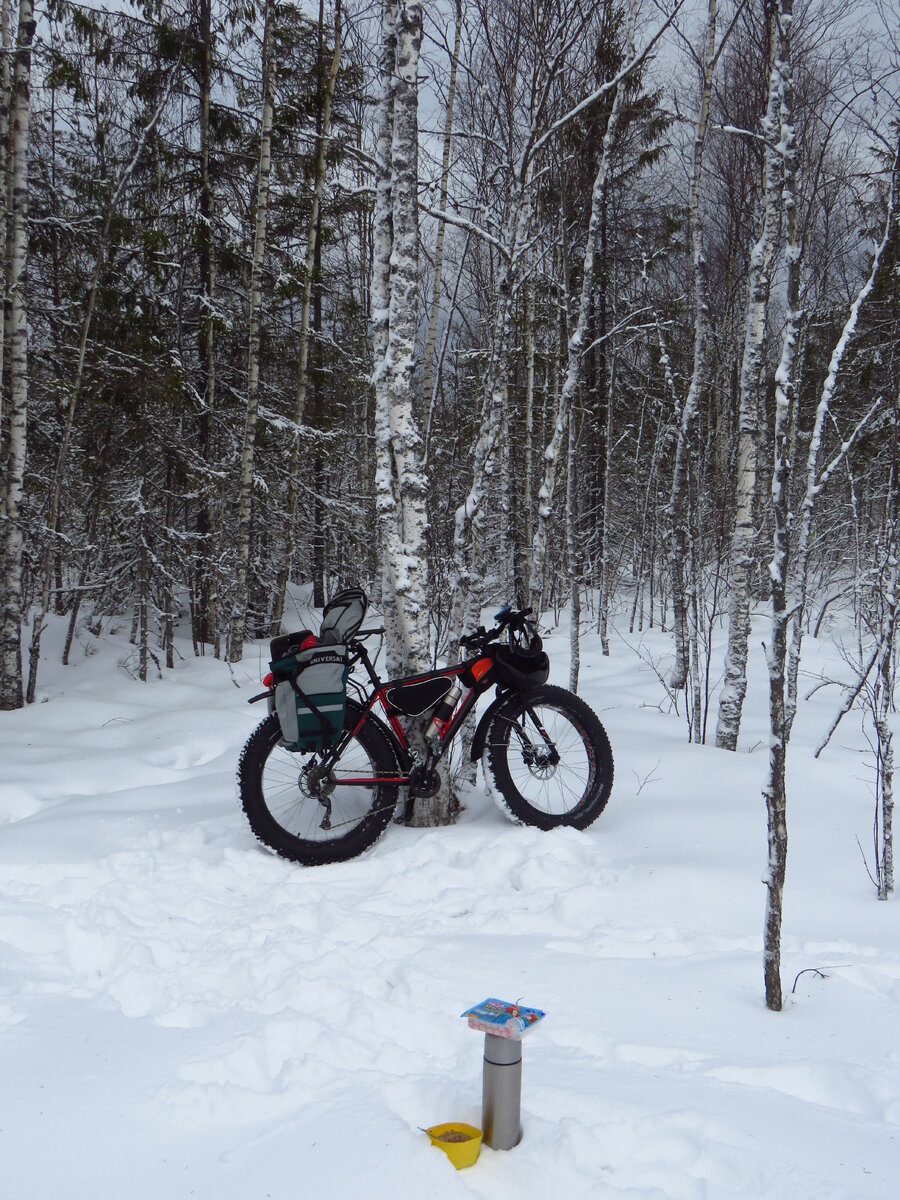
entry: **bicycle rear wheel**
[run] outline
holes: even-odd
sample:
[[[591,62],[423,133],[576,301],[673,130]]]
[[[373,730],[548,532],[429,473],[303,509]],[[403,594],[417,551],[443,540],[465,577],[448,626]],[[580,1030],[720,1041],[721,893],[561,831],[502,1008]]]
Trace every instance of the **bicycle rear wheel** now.
[[[392,746],[375,723],[367,720],[349,741],[331,771],[317,789],[310,780],[322,761],[322,755],[289,751],[282,742],[278,717],[272,714],[260,724],[245,744],[238,764],[238,784],[244,812],[257,838],[283,857],[310,866],[349,860],[373,845],[387,827],[397,802],[398,787],[394,784],[350,782],[362,778],[397,775],[398,768]],[[362,716],[362,708],[348,701],[345,729],[352,729]]]
[[[488,731],[483,761],[485,776],[494,799],[513,821],[547,829],[564,825],[582,829],[590,825],[605,808],[613,783],[613,756],[604,727],[588,705],[572,693],[549,684],[528,692],[525,696],[514,695],[498,710]]]

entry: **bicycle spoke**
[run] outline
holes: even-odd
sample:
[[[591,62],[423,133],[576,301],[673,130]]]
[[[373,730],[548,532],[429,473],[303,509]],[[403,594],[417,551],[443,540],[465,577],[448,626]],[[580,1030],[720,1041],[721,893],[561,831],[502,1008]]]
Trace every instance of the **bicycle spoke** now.
[[[530,708],[508,723],[504,736],[508,738],[507,763],[511,779],[518,792],[529,805],[549,815],[562,816],[570,813],[580,806],[590,791],[593,780],[593,762],[587,748],[585,736],[566,714],[542,705],[538,711]]]

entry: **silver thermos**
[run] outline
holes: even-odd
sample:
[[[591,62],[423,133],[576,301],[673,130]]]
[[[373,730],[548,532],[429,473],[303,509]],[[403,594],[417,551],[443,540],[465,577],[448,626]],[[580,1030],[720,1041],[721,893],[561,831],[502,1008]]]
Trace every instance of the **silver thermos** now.
[[[495,1150],[509,1150],[516,1146],[522,1138],[521,1115],[522,1041],[485,1034],[484,1053],[482,1127],[485,1144]]]

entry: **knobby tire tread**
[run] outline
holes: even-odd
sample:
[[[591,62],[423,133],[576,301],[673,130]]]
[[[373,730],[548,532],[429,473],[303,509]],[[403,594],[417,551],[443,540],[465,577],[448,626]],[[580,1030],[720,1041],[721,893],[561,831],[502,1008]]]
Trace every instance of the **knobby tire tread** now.
[[[241,753],[237,769],[238,787],[244,813],[258,840],[284,858],[309,866],[346,861],[361,854],[378,840],[389,824],[397,802],[398,787],[383,783],[373,790],[372,807],[367,815],[345,835],[322,841],[305,839],[290,833],[279,824],[267,807],[262,787],[263,770],[268,757],[281,741],[281,731],[277,716],[273,714],[262,721],[247,741]],[[385,734],[370,720],[362,726],[356,738],[370,756],[374,771],[393,775],[398,769],[394,752]],[[353,728],[362,714],[362,708],[348,700],[345,728]],[[297,755],[298,773],[301,756]]]
[[[613,755],[605,729],[591,708],[575,694],[553,685],[543,685],[522,697],[515,695],[497,711],[488,732],[482,762],[486,781],[492,797],[507,817],[516,823],[529,825],[546,830],[563,826],[585,829],[600,816],[607,804],[612,787],[614,771]],[[575,808],[563,814],[551,814],[534,807],[518,790],[509,771],[508,758],[513,740],[510,724],[526,705],[549,708],[566,715],[587,740],[594,754],[596,773],[589,792]]]

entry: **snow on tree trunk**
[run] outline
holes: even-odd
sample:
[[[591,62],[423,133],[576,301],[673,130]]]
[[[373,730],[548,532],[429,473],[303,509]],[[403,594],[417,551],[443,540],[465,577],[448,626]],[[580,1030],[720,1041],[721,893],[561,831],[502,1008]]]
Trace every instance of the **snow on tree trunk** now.
[[[293,441],[289,460],[287,508],[285,520],[286,535],[282,563],[279,571],[272,617],[273,636],[280,632],[295,550],[295,528],[297,519],[301,454],[300,430],[304,422],[308,375],[309,331],[313,275],[318,240],[320,207],[324,186],[327,151],[330,135],[332,105],[341,56],[341,2],[335,1],[334,50],[323,102],[321,134],[317,148],[312,206],[307,231],[307,246],[304,268],[297,384],[295,392]]]
[[[5,528],[3,572],[0,581],[0,710],[19,708],[23,705],[21,640],[23,585],[23,534],[20,511],[23,497],[27,439],[28,395],[28,337],[25,289],[27,246],[28,163],[31,73],[31,50],[35,28],[33,0],[20,0],[10,118],[12,198],[9,287],[10,401],[8,445],[6,459],[6,486],[3,515]]]
[[[525,282],[524,309],[525,405],[523,504],[523,525],[525,542],[530,547],[533,537],[533,462],[534,426],[535,347],[534,331],[535,323],[535,302],[533,281],[527,277]]]
[[[372,304],[376,408],[376,501],[382,546],[382,601],[385,617],[388,668],[391,674],[424,671],[430,663],[429,630],[426,483],[423,467],[422,441],[414,409],[415,345],[418,320],[418,64],[423,32],[423,15],[421,3],[385,0],[382,13],[382,93],[376,154],[376,201]],[[418,798],[411,815],[417,826],[449,822],[453,808],[446,761],[439,772],[441,786],[435,796]],[[408,730],[412,750],[423,760],[426,750],[421,728],[415,723]]]
[[[387,354],[391,468],[397,500],[398,552],[387,558],[401,639],[403,668],[407,671],[426,670],[429,664],[429,614],[427,594],[426,482],[422,466],[422,440],[414,409],[415,342],[418,324],[418,91],[417,72],[423,32],[423,10],[418,0],[407,0],[398,10],[393,134],[391,143],[393,235],[390,269],[389,327]]]
[[[391,673],[425,669],[429,659],[428,634],[425,481],[421,466],[421,438],[413,409],[418,261],[417,178],[417,68],[422,35],[421,4],[398,5],[394,0],[384,0],[381,67],[382,85],[377,146],[375,236],[372,300],[376,406],[376,499],[381,535],[383,571],[383,602],[387,626],[387,664]]]
[[[425,348],[422,395],[424,409],[432,404],[434,384],[434,364],[437,328],[440,310],[444,242],[446,226],[445,221],[439,221],[435,254],[434,281],[431,312]],[[462,0],[456,0],[456,18],[454,47],[451,63],[444,131],[439,208],[441,213],[446,213],[448,200],[450,156],[451,149],[453,117],[463,20]]]
[[[204,470],[195,525],[198,548],[198,565],[194,596],[192,628],[195,653],[203,653],[205,645],[219,638],[217,572],[213,566],[216,556],[209,537],[215,524],[214,494],[208,472],[215,457],[212,444],[212,415],[215,410],[216,380],[215,344],[216,262],[214,230],[214,197],[210,168],[210,114],[212,91],[213,55],[212,0],[200,0],[198,10],[200,71],[199,76],[199,105],[200,181],[196,237],[198,249],[199,301],[198,343],[201,385],[201,409],[198,422],[198,451]]]
[[[781,358],[775,376],[774,468],[772,481],[773,553],[769,568],[771,591],[771,631],[767,654],[769,677],[769,774],[763,790],[767,810],[768,852],[767,892],[764,928],[764,976],[766,1003],[769,1010],[780,1011],[783,1004],[781,977],[781,935],[788,840],[785,768],[788,737],[785,706],[787,638],[789,619],[787,595],[790,542],[790,449],[796,417],[795,362],[800,320],[800,246],[798,238],[798,202],[796,173],[797,141],[793,120],[792,25],[794,0],[781,0],[772,68],[775,79],[780,134],[777,145],[782,185],[782,208],[787,229],[786,247],[787,299]]]
[[[391,465],[391,453],[388,384],[388,356],[390,285],[390,264],[393,241],[393,218],[391,152],[395,79],[397,0],[382,0],[382,35],[379,64],[381,89],[377,120],[375,185],[376,191],[373,230],[373,257],[371,295],[371,314],[374,368],[376,469],[375,474],[376,507],[381,541],[381,593],[386,632],[386,663],[389,674],[395,675],[401,672],[400,636],[396,626],[394,597],[388,567],[389,560],[400,553],[396,517],[397,502]]]
[[[602,655],[610,655],[609,635],[609,617],[612,568],[610,549],[611,525],[611,476],[613,441],[614,387],[616,372],[615,355],[610,367],[606,403],[606,426],[603,449],[603,474],[604,484],[601,517],[601,543],[600,588],[598,619],[598,631],[600,638]]]
[[[900,456],[898,452],[898,431],[895,423],[893,434],[893,451],[887,508],[889,514],[886,547],[878,597],[882,607],[880,642],[871,701],[876,737],[876,813],[874,829],[875,878],[879,900],[887,900],[894,887],[893,844],[893,742],[892,717],[894,706],[895,658],[898,615],[900,608],[900,495]]]
[[[684,404],[680,409],[671,492],[667,510],[667,540],[673,603],[673,624],[675,657],[668,685],[674,689],[683,688],[687,681],[689,662],[685,573],[689,569],[687,504],[688,472],[692,434],[701,392],[706,382],[709,306],[706,270],[705,240],[700,201],[701,178],[716,55],[717,0],[709,0],[700,104],[694,141],[689,206],[692,254],[692,282],[694,309],[694,352],[692,376]]]
[[[613,147],[618,129],[626,84],[621,80],[615,87],[598,167],[592,190],[591,209],[583,265],[583,277],[576,325],[568,340],[568,359],[566,376],[559,398],[553,432],[543,454],[544,467],[543,480],[538,495],[537,521],[532,546],[532,558],[529,588],[529,604],[539,615],[543,600],[543,582],[558,461],[562,442],[580,379],[582,358],[593,293],[596,253],[600,231],[602,212],[611,167]],[[626,62],[634,59],[634,35],[638,4],[635,0],[630,11],[627,39]]]
[[[569,423],[566,498],[566,543],[571,592],[570,625],[570,653],[569,690],[577,694],[580,668],[580,639],[582,555],[578,545],[576,528],[577,508],[576,422],[572,418]]]
[[[759,238],[752,248],[749,265],[748,294],[740,384],[738,449],[735,476],[735,514],[730,553],[730,581],[729,630],[715,744],[722,749],[736,750],[746,686],[746,669],[750,620],[751,567],[758,534],[753,519],[757,469],[758,416],[764,385],[764,351],[772,276],[777,257],[782,213],[782,153],[777,141],[780,78],[774,59],[770,62],[767,110],[762,126],[765,139],[763,217]],[[772,55],[777,53],[778,33],[772,29]]]
[[[4,363],[6,332],[6,274],[5,267],[10,215],[9,211],[7,182],[9,165],[10,134],[11,73],[10,68],[10,0],[2,0],[0,11],[0,249],[0,349],[0,383],[4,377]],[[3,415],[3,387],[0,385],[0,441],[2,441]],[[0,495],[0,514],[3,508],[3,497]],[[0,564],[2,564],[2,542],[0,542]]]
[[[242,658],[248,602],[248,592],[254,464],[259,401],[259,361],[262,270],[266,241],[269,184],[271,165],[271,138],[275,98],[274,0],[267,0],[263,40],[263,107],[256,195],[256,208],[250,283],[247,404],[241,461],[240,488],[238,517],[236,581],[228,650],[229,662],[237,662]]]

